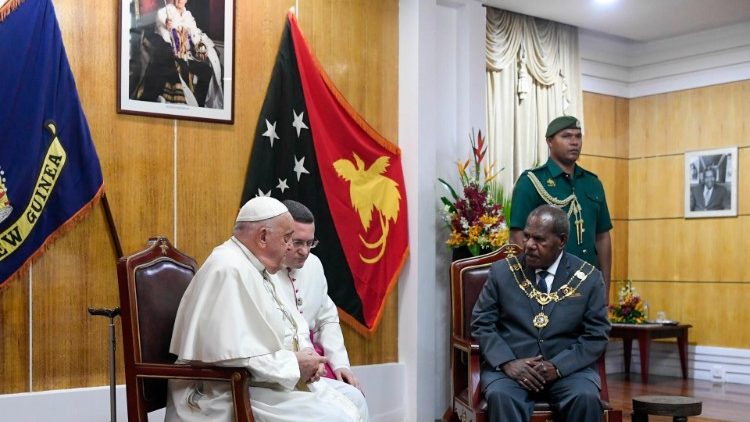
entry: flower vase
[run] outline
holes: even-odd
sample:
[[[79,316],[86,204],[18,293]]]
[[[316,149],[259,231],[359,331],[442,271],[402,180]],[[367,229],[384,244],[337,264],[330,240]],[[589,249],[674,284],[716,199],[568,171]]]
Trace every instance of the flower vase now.
[[[461,247],[453,248],[452,251],[452,261],[456,261],[461,259],[468,258],[474,256],[470,250],[467,246],[459,246]]]
[[[483,248],[475,244],[470,246],[462,246],[452,249],[452,261],[454,261],[470,257],[473,257],[491,252],[493,250],[489,248]]]

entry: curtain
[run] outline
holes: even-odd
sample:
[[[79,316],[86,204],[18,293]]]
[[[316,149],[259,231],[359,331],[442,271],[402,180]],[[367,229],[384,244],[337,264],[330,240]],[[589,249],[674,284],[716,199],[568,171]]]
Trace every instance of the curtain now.
[[[567,25],[487,7],[486,46],[488,150],[491,158],[502,171],[497,180],[508,191],[522,171],[535,165],[544,163],[549,155],[544,136],[548,122],[561,115],[573,115],[583,122],[582,94],[580,82],[580,59],[577,28]]]

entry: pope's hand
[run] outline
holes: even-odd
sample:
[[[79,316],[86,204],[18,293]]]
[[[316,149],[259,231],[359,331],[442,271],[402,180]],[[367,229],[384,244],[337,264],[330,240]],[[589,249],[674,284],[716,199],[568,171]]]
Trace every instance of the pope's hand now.
[[[295,353],[298,362],[300,373],[300,379],[310,382],[317,381],[320,377],[317,375],[320,370],[320,368],[326,361],[325,357],[319,356],[313,349],[307,348]]]

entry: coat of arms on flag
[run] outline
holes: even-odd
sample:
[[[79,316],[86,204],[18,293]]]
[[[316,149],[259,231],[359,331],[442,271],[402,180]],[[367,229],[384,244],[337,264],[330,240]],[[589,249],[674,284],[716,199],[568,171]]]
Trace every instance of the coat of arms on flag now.
[[[399,148],[382,137],[357,114],[334,86],[311,53],[294,16],[290,11],[264,103],[258,120],[242,203],[257,195],[296,200],[310,208],[316,219],[316,233],[321,245],[314,251],[323,263],[329,286],[327,291],[338,307],[346,313],[342,318],[363,333],[373,332],[379,322],[388,292],[394,287],[408,252],[407,206]]]

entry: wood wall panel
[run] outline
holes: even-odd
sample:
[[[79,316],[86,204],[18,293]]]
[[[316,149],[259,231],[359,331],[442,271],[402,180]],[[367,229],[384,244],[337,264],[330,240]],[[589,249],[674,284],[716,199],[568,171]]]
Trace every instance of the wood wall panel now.
[[[92,214],[64,236],[58,239],[41,259],[33,265],[32,298],[33,307],[32,314],[32,386],[34,391],[108,384],[108,322],[109,318],[88,316],[87,307],[113,307],[119,305],[115,267],[115,256],[106,233],[106,222],[102,208],[98,207]]]
[[[750,285],[745,269],[746,252],[750,245],[747,235],[750,225],[750,200],[745,196],[750,190],[750,147],[750,128],[746,117],[750,112],[750,80],[634,99],[629,103],[630,147],[630,203],[628,275],[653,311],[665,310],[669,317],[693,324],[690,341],[709,346],[750,348],[750,337],[747,333],[744,302]],[[684,219],[684,152],[739,145],[738,217]]]
[[[629,222],[626,220],[618,220],[613,221],[614,227],[611,232],[613,256],[612,261],[612,270],[611,274],[612,282],[624,280],[628,278],[628,266],[629,254],[628,256],[629,247],[628,243],[629,239]],[[612,284],[610,287],[612,291]]]
[[[746,260],[747,250],[750,246],[750,239],[745,239],[750,227],[750,216],[742,216],[737,218],[641,220],[630,221],[630,275],[633,280],[724,282],[749,282],[743,265]]]
[[[633,284],[641,296],[648,302],[650,316],[654,317],[657,311],[665,311],[667,318],[693,325],[689,333],[689,344],[747,349],[750,342],[750,332],[747,328],[747,319],[742,316],[745,305],[746,298],[750,295],[750,282],[745,284],[677,282],[662,281],[660,282],[634,282]]]
[[[747,111],[750,107],[750,80],[744,81],[652,96],[634,99],[630,102],[631,158],[646,157],[669,154],[682,154],[686,151],[722,147],[733,145],[749,145],[750,127],[747,123]]]
[[[616,141],[615,150],[615,155],[620,158],[630,158],[630,111],[629,100],[624,98],[614,97],[616,117],[615,126],[615,137]]]
[[[175,237],[178,247],[202,262],[214,247],[228,237],[239,203],[256,122],[278,48],[287,10],[296,2],[268,0],[236,3],[235,92],[235,125],[212,124],[125,115],[116,113],[117,1],[105,8],[94,0],[54,0],[55,9],[82,103],[102,165],[106,190],[125,253],[131,253],[143,247],[148,237],[159,234]],[[86,307],[117,305],[115,258],[101,206],[96,206],[91,214],[71,231],[61,236],[33,266],[32,351],[28,347],[29,330],[28,287],[24,281],[15,280],[0,292],[0,333],[14,333],[0,336],[0,354],[3,358],[0,393],[28,391],[30,364],[34,390],[104,385],[108,383],[107,319],[87,316]],[[299,1],[301,26],[324,68],[362,116],[387,138],[397,142],[398,84],[398,1]],[[344,328],[353,364],[392,362],[397,360],[397,294],[390,296],[379,331],[370,339]],[[122,382],[122,349],[118,349],[118,382]]]
[[[616,124],[618,111],[616,97],[590,93],[586,93],[584,99],[584,146],[583,152],[588,155],[611,157],[617,157],[617,131]]]
[[[684,155],[671,155],[640,159],[630,160],[630,183],[631,197],[629,217],[633,219],[654,218],[672,218],[684,216]]]
[[[0,358],[0,394],[15,393],[27,391],[29,383],[29,308],[28,269],[19,272],[0,289]]]

